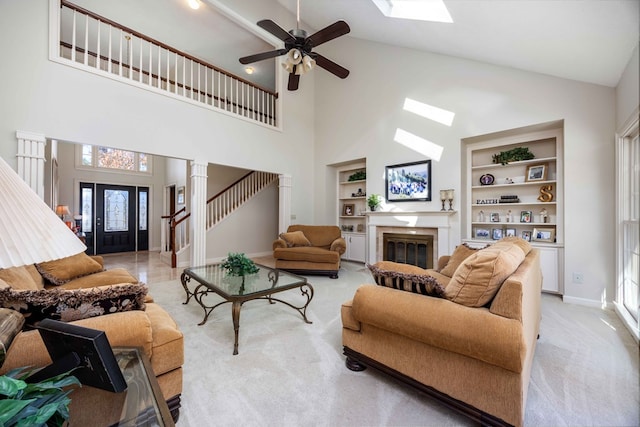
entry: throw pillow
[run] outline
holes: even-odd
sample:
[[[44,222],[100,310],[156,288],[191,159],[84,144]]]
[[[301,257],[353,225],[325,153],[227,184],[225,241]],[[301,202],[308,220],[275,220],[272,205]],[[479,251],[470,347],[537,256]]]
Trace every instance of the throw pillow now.
[[[86,289],[67,290],[56,288],[45,290],[14,290],[10,288],[0,288],[0,307],[13,309],[20,312],[24,317],[27,325],[32,326],[46,318],[67,322],[111,313],[135,310],[143,310],[145,306],[144,302],[148,289],[143,283],[132,284],[127,283]]]
[[[103,271],[103,266],[83,252],[69,257],[57,260],[36,264],[36,267],[42,276],[54,285],[60,285],[76,278]]]
[[[433,277],[428,275],[405,273],[397,271],[381,269],[378,265],[372,265],[366,264],[372,273],[376,284],[381,286],[385,286],[401,290],[420,294],[439,298],[443,298],[445,294],[445,288]]]
[[[302,231],[296,231],[292,232],[280,233],[279,237],[285,241],[288,247],[312,246],[311,244]]]
[[[1,279],[14,289],[21,289],[25,290],[30,289],[32,290],[43,289],[35,282],[33,277],[25,266],[13,267],[4,269],[0,269],[0,279]]]
[[[500,288],[505,279],[515,272],[526,256],[519,245],[513,244],[500,245],[496,244],[475,253],[465,259],[456,271],[445,289],[445,297],[454,302],[471,307],[482,307],[491,301]]]
[[[483,248],[473,248],[469,246],[465,243],[457,246],[446,265],[440,272],[442,274],[449,277],[452,277],[459,265],[468,257],[472,255]]]

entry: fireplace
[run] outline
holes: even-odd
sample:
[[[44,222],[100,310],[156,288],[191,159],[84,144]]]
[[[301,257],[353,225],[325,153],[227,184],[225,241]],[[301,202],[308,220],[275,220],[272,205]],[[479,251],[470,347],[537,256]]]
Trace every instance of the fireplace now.
[[[434,260],[433,245],[434,239],[433,235],[406,234],[390,233],[383,233],[383,260],[413,265],[426,269],[433,269],[433,258]]]
[[[386,246],[384,239],[384,234],[404,235],[408,240],[403,243],[401,255],[398,251],[398,246],[394,247],[396,251],[395,257],[401,256],[403,260],[422,257],[423,254],[427,261],[418,261],[419,266],[427,265],[432,268],[437,264],[438,256],[450,254],[450,219],[458,213],[454,211],[376,211],[367,213],[367,263],[373,264],[384,259],[384,254]],[[409,248],[408,256],[404,248]]]

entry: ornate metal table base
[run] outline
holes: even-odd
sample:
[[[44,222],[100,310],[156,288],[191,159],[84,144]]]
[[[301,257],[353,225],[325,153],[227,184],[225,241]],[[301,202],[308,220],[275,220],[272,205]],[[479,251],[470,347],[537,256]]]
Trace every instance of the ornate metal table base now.
[[[197,325],[204,325],[207,321],[212,311],[219,306],[228,303],[232,303],[232,318],[235,338],[233,355],[238,355],[239,324],[240,312],[243,304],[248,301],[257,300],[266,300],[271,304],[279,302],[292,308],[300,313],[306,323],[311,324],[312,322],[306,317],[306,311],[314,295],[314,288],[304,279],[298,283],[293,283],[286,286],[277,286],[280,272],[276,270],[271,270],[268,275],[270,286],[259,292],[250,293],[246,295],[238,294],[230,295],[223,292],[211,283],[202,283],[200,278],[191,274],[188,268],[181,274],[181,282],[186,294],[186,300],[182,303],[187,305],[192,298],[204,309],[204,316],[202,321]],[[306,302],[302,306],[297,306],[278,298],[274,298],[273,294],[296,288],[300,289],[302,296],[306,298]],[[205,303],[204,298],[210,294],[215,294],[225,299],[217,304],[209,306]],[[188,286],[192,278],[199,284],[191,291]]]

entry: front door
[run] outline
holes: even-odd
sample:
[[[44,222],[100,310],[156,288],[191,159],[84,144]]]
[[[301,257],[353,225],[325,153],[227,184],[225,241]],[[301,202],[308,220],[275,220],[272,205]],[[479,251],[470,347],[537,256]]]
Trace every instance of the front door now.
[[[136,187],[112,185],[98,184],[96,194],[96,221],[95,234],[96,254],[120,252],[136,251]]]

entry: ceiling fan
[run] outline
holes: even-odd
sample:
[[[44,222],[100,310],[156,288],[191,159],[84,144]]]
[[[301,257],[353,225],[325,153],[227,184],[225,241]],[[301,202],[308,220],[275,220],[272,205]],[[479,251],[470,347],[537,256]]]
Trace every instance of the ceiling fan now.
[[[257,25],[285,42],[284,48],[243,57],[239,59],[241,64],[247,64],[287,54],[286,60],[282,65],[289,74],[287,90],[294,91],[298,89],[300,75],[309,71],[316,65],[343,79],[349,75],[349,70],[339,65],[316,52],[312,52],[313,48],[350,32],[350,28],[345,21],[340,20],[309,36],[305,30],[299,28],[300,16],[299,0],[297,4],[297,27],[288,32],[273,21],[268,19],[258,21]]]

